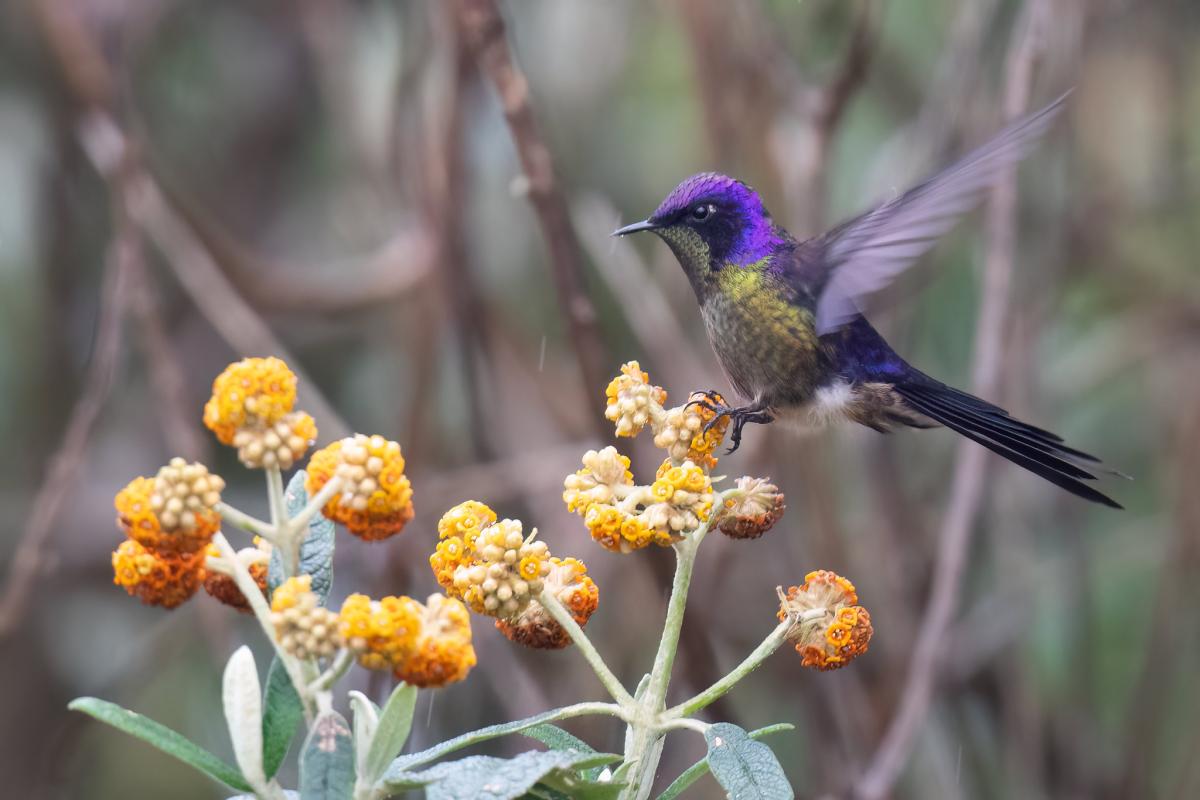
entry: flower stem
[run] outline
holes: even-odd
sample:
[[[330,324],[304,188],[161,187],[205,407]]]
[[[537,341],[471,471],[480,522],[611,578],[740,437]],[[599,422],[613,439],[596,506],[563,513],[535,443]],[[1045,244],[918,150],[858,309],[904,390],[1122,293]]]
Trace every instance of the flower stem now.
[[[259,536],[275,545],[277,534],[275,527],[271,524],[258,519],[238,509],[223,502],[219,502],[215,507],[217,511],[225,521],[242,530]]]
[[[336,655],[329,667],[315,680],[308,685],[308,692],[313,695],[326,691],[341,678],[354,662],[354,653],[346,648],[342,648]]]
[[[309,521],[326,505],[333,496],[340,492],[342,485],[342,478],[336,475],[331,477],[321,489],[309,499],[305,507],[287,522],[291,536],[298,536],[302,541]]]
[[[753,671],[783,643],[789,630],[795,622],[789,617],[782,622],[734,669],[707,689],[688,700],[664,712],[663,717],[669,720],[681,720],[710,705],[729,691],[739,682]]]
[[[635,705],[635,701],[604,661],[579,625],[551,592],[543,592],[538,599],[556,621],[567,631],[576,647],[588,662],[605,688],[623,709],[630,709]]]
[[[311,719],[313,708],[313,701],[307,691],[307,683],[304,679],[300,663],[280,647],[276,637],[270,609],[260,587],[237,557],[233,547],[222,533],[218,532],[213,539],[222,557],[228,564],[231,576],[246,599],[250,607],[284,667],[304,705],[306,716]]]

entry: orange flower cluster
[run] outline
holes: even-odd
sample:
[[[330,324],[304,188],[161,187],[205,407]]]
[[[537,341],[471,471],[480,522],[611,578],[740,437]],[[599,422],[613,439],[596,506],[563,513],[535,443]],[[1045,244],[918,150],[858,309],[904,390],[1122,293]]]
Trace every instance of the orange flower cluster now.
[[[790,587],[785,596],[781,591],[781,607],[778,613],[780,620],[793,619],[793,625],[787,636],[802,657],[802,665],[825,671],[841,668],[851,660],[867,651],[873,631],[869,612],[858,604],[858,597],[854,585],[847,579],[825,569],[808,573],[803,586]]]
[[[317,430],[312,417],[305,412],[292,410],[296,399],[296,376],[281,359],[270,358],[248,358],[230,365],[214,380],[212,394],[204,409],[204,422],[223,444],[236,446],[241,462],[251,468],[274,467],[288,469],[301,458],[316,438]]]
[[[599,595],[598,587],[588,575],[586,567],[579,559],[569,558],[565,559],[551,558],[551,568],[545,580],[545,591],[553,595],[570,613],[575,622],[583,627],[597,608]],[[535,599],[519,614],[510,620],[498,619],[494,625],[510,640],[535,649],[563,649],[571,643],[570,635],[549,613],[541,602]]]
[[[190,464],[177,458],[160,470],[155,478],[137,477],[114,497],[118,528],[128,537],[113,554],[114,583],[148,604],[174,608],[195,594],[205,577],[205,549],[220,526],[220,518],[216,511],[224,481],[200,464]]]
[[[391,670],[397,678],[419,687],[438,687],[463,679],[476,662],[467,609],[459,600],[432,594],[425,605],[410,597],[386,597],[376,602],[363,594],[355,594],[346,599],[338,616],[338,631],[345,644],[358,655],[359,663],[370,670]]]
[[[353,534],[367,541],[383,540],[398,533],[413,516],[411,484],[404,473],[405,463],[399,444],[377,435],[371,436],[358,434],[335,442],[313,454],[307,467],[306,488],[309,496],[316,495],[334,475],[341,481],[341,488],[321,510],[328,519],[343,524]]]

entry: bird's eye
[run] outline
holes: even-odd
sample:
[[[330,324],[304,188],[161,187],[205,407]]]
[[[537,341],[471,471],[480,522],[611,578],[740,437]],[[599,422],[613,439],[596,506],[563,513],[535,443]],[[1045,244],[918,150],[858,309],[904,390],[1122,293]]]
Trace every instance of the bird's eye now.
[[[698,222],[702,222],[708,219],[715,211],[715,207],[711,204],[698,204],[691,209],[690,214],[691,219]]]

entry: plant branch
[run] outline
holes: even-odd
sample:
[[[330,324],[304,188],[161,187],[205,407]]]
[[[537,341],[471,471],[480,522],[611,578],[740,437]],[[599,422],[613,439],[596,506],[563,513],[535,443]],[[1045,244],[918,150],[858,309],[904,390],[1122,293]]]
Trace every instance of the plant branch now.
[[[281,647],[276,637],[274,626],[271,620],[271,611],[260,587],[236,555],[236,551],[222,533],[218,532],[212,539],[229,569],[229,573],[242,593],[285,669],[304,705],[306,717],[311,721],[314,708],[312,697],[307,690],[309,681],[305,681],[301,664]]]
[[[707,689],[688,700],[666,711],[663,716],[667,718],[680,718],[689,716],[706,707],[727,693],[739,682],[760,666],[762,662],[781,646],[795,621],[790,618],[780,623],[739,665]]]
[[[308,693],[313,696],[328,691],[346,672],[353,665],[355,658],[354,652],[347,648],[342,648],[338,652],[329,667],[313,681],[308,686]]]
[[[275,545],[277,537],[276,528],[270,523],[260,520],[224,502],[219,502],[214,509],[221,515],[222,519],[241,530],[260,536]]]
[[[342,478],[336,475],[331,477],[319,491],[311,497],[305,507],[293,517],[288,520],[289,536],[300,536],[305,530],[310,520],[337,494],[342,490]]]
[[[878,800],[889,795],[911,753],[913,743],[931,704],[944,639],[956,611],[973,528],[982,500],[988,452],[965,439],[960,445],[948,509],[941,528],[933,586],[913,652],[899,706],[869,766],[855,786],[854,796],[867,800]],[[982,397],[994,397],[999,386],[1003,338],[1010,302],[1010,287],[1016,235],[1016,171],[1014,166],[993,188],[987,218],[988,246],[982,291],[982,306],[977,323],[973,391]],[[1041,28],[1047,9],[1043,0],[1031,0],[1024,10],[1007,59],[1004,111],[1009,120],[1019,116],[1028,104],[1034,64],[1040,48]]]
[[[549,251],[553,277],[559,300],[567,319],[573,344],[578,357],[594,424],[602,427],[603,399],[590,388],[605,385],[608,378],[606,366],[608,358],[598,324],[596,312],[584,284],[582,249],[568,212],[568,205],[557,182],[549,149],[542,137],[531,106],[529,85],[526,77],[514,60],[507,41],[504,23],[494,0],[456,0],[455,7],[460,27],[481,70],[493,86],[500,101],[527,183],[527,191]]]
[[[567,610],[552,593],[545,591],[537,598],[550,614],[569,634],[572,642],[587,661],[605,688],[623,709],[631,709],[637,704],[608,666],[582,629]]]

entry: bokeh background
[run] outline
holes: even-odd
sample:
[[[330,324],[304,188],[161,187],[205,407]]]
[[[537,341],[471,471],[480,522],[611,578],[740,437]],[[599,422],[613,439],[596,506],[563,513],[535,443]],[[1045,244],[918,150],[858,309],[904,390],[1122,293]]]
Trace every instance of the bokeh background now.
[[[1012,257],[1005,260],[1004,221],[973,214],[872,315],[913,363],[953,384],[972,385],[985,264],[1012,265],[992,343],[1001,357],[988,396],[1136,477],[1105,485],[1128,509],[1117,513],[1080,502],[1007,463],[992,462],[960,528],[967,553],[950,624],[932,662],[932,704],[917,721],[892,797],[1194,798],[1200,795],[1200,598],[1194,578],[1200,566],[1200,9],[1194,2],[934,0],[888,3],[818,0],[506,1],[502,34],[524,74],[537,130],[516,130],[554,169],[526,177],[490,73],[480,69],[453,3],[382,0],[15,0],[0,7],[0,428],[6,456],[0,463],[0,771],[6,797],[222,797],[204,777],[64,707],[77,694],[102,695],[165,722],[228,757],[217,696],[223,660],[256,629],[203,594],[171,614],[139,605],[110,583],[115,490],[176,454],[202,459],[228,478],[227,500],[265,515],[262,483],[199,425],[212,377],[241,355],[282,355],[302,374],[301,405],[317,417],[323,443],[352,430],[383,433],[403,443],[418,515],[400,537],[380,545],[341,541],[334,592],[427,594],[437,588],[427,566],[439,514],[471,497],[538,527],[556,553],[584,556],[601,588],[601,609],[587,629],[631,686],[650,664],[672,564],[669,551],[617,557],[598,548],[560,502],[561,482],[584,450],[614,441],[595,411],[608,376],[634,358],[677,398],[696,388],[724,387],[683,275],[660,242],[609,240],[615,225],[644,217],[682,176],[709,168],[734,173],[761,189],[777,217],[806,235],[902,187],[997,129],[1007,113],[1077,87],[1060,124],[1020,173]],[[772,475],[789,497],[785,520],[761,541],[713,541],[700,560],[673,694],[697,690],[739,661],[774,624],[775,590],[823,567],[852,577],[875,620],[871,653],[840,673],[811,674],[784,650],[710,713],[749,729],[781,720],[798,725],[772,742],[801,797],[848,796],[870,767],[908,689],[915,645],[953,521],[946,521],[962,465],[952,434],[839,429],[810,439],[755,427],[720,472]],[[526,653],[476,618],[479,666],[463,684],[421,695],[414,744],[602,694],[577,653]],[[667,781],[703,753],[699,737],[672,736],[662,765]],[[567,726],[600,749],[620,749],[620,731],[604,717]],[[621,443],[643,475],[656,463],[645,443]],[[353,683],[380,698],[390,686],[357,672]],[[500,740],[487,752],[510,753],[527,742]],[[710,778],[692,796],[721,796]]]

